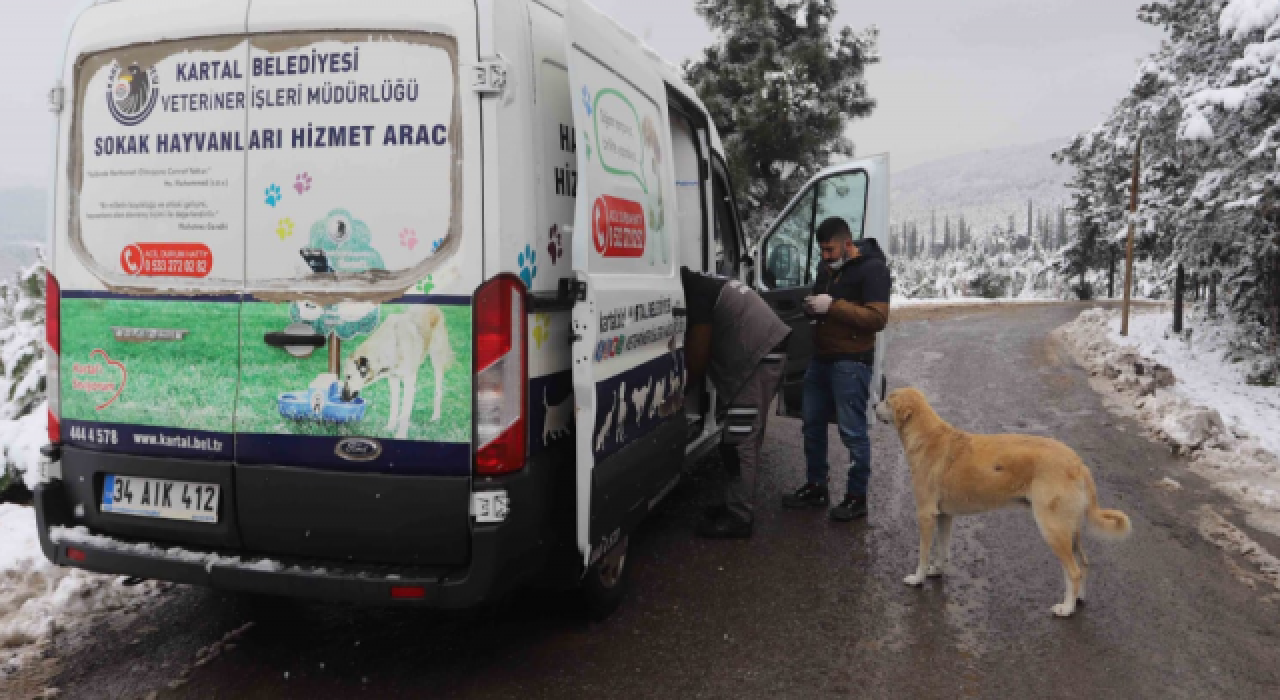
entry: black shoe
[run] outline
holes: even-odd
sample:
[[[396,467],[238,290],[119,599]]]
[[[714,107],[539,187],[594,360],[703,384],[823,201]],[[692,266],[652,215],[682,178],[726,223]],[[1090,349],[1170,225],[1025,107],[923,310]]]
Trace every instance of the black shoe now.
[[[858,518],[866,517],[868,513],[867,501],[865,496],[846,495],[840,504],[830,510],[829,514],[830,520],[841,522],[848,522]]]
[[[751,537],[753,529],[753,522],[726,511],[718,517],[704,518],[697,527],[696,533],[699,537],[715,539],[742,539]]]
[[[828,487],[807,483],[794,492],[783,496],[782,501],[782,507],[792,509],[815,508],[825,507],[829,502]]]
[[[730,513],[729,512],[727,505],[723,503],[714,504],[705,506],[702,510],[702,515],[704,520],[715,519]]]

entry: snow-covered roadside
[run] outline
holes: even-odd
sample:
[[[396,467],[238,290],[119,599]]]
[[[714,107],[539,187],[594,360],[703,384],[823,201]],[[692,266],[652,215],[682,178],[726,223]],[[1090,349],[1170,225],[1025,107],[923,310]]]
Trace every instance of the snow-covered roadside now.
[[[1280,536],[1280,388],[1247,385],[1243,366],[1229,362],[1226,334],[1210,331],[1192,335],[1190,341],[1172,333],[1170,312],[1131,314],[1128,338],[1119,335],[1119,312],[1093,308],[1057,331],[1078,360],[1095,378],[1095,385],[1115,410],[1138,418],[1159,438],[1190,459],[1192,470],[1232,497],[1248,512],[1249,524]]]
[[[56,567],[47,560],[40,548],[33,508],[14,504],[0,504],[0,683],[40,652],[56,634],[60,643],[80,637],[78,631],[100,613],[136,610],[162,590],[162,586],[148,581],[135,586],[124,586],[122,577],[100,575],[79,570]]]

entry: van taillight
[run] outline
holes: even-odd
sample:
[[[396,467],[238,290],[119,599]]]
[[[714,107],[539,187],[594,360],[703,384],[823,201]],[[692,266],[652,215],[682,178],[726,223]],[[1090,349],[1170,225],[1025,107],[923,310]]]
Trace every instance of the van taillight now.
[[[45,292],[46,314],[46,345],[45,349],[48,435],[51,444],[61,443],[60,418],[60,287],[52,271],[46,271],[46,288]]]
[[[475,294],[473,312],[475,356],[474,369],[475,412],[474,419],[474,468],[477,475],[499,475],[522,469],[526,456],[526,403],[527,363],[525,319],[525,287],[519,278],[510,274],[500,274],[482,285]]]

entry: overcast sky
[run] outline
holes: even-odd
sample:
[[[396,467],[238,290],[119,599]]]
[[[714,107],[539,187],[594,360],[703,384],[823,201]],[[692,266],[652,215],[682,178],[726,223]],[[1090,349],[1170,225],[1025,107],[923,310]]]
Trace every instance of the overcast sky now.
[[[880,29],[882,62],[868,70],[869,89],[879,104],[871,117],[854,122],[850,132],[861,155],[889,151],[894,170],[966,151],[1066,137],[1096,123],[1127,88],[1141,58],[1159,46],[1160,32],[1135,20],[1135,11],[1145,0],[840,0],[837,23],[862,28],[875,23]],[[0,187],[48,184],[51,122],[44,98],[54,79],[63,33],[70,17],[83,0],[41,0],[37,2],[6,2],[7,38],[0,46],[0,65],[8,66],[0,142]],[[710,32],[693,10],[693,0],[595,0],[600,6],[674,62],[695,57],[710,40]]]

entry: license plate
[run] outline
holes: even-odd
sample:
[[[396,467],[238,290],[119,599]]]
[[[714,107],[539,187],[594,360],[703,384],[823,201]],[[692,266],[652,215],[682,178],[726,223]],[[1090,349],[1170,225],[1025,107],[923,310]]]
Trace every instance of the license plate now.
[[[220,489],[219,485],[170,480],[108,474],[105,478],[101,507],[102,512],[137,516],[212,523],[217,523]]]

